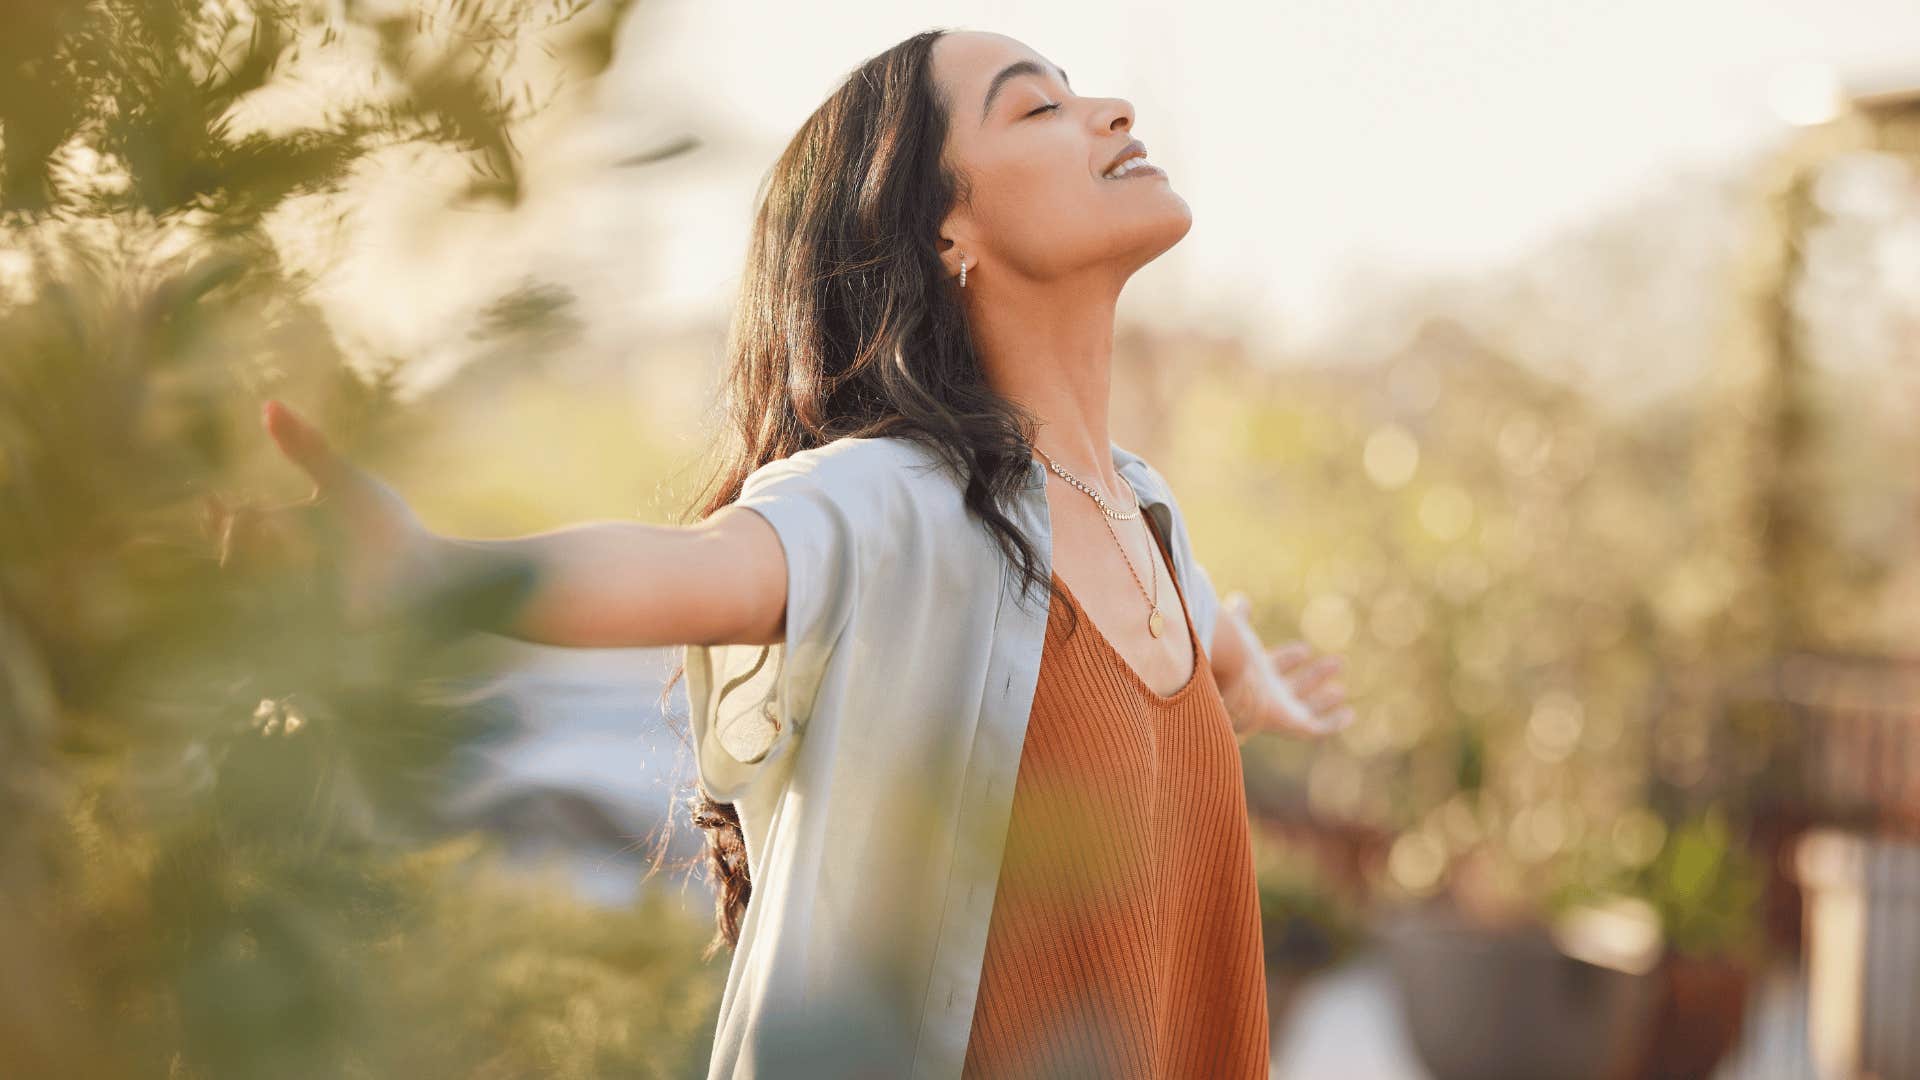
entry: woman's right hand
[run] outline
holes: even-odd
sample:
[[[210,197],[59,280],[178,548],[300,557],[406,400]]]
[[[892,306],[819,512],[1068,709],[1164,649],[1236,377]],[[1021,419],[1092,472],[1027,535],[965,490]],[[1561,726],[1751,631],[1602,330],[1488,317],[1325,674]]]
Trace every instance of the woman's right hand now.
[[[314,480],[315,490],[307,498],[273,507],[230,506],[215,496],[208,496],[208,526],[218,540],[220,566],[289,560],[302,565],[325,559],[337,574],[344,621],[357,630],[385,621],[404,607],[403,595],[433,579],[436,539],[399,494],[372,474],[353,465],[335,451],[319,431],[278,400],[268,400],[262,410],[265,427],[282,454]]]

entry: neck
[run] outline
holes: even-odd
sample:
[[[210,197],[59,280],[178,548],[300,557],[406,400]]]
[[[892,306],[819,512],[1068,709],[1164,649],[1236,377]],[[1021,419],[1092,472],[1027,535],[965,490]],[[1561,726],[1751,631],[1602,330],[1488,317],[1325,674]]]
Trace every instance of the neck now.
[[[1033,443],[1063,468],[1124,505],[1128,498],[1112,462],[1108,424],[1117,287],[1085,281],[1036,283],[995,281],[991,286],[982,274],[977,294],[972,282],[967,291],[970,331],[989,383],[1000,394],[1031,411],[1039,422]]]

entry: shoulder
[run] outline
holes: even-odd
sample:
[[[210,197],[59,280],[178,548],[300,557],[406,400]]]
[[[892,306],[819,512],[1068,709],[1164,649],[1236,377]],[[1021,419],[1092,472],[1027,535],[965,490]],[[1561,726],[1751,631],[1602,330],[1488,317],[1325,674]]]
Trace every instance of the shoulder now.
[[[1143,507],[1151,514],[1166,533],[1176,559],[1183,562],[1192,561],[1193,554],[1187,521],[1170,484],[1158,470],[1141,456],[1114,444],[1115,459],[1123,476],[1134,488]]]
[[[931,507],[942,506],[953,500],[960,488],[938,453],[916,440],[897,436],[844,437],[763,464],[745,478],[740,499],[802,488],[846,509],[889,516],[911,508],[920,517]]]
[[[824,478],[861,480],[883,482],[897,479],[906,470],[935,463],[935,457],[929,449],[915,440],[897,436],[852,437],[848,436],[766,463],[761,470],[802,472]]]
[[[1115,443],[1113,447],[1114,459],[1123,476],[1133,485],[1142,502],[1148,505],[1163,504],[1174,517],[1178,519],[1178,506],[1171,488],[1165,478],[1152,464],[1139,454]]]

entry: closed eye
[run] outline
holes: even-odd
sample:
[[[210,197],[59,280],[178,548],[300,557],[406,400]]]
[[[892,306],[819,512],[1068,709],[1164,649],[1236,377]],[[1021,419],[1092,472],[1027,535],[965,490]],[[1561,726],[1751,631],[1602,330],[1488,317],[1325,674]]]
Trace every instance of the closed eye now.
[[[1025,115],[1029,117],[1052,109],[1057,109],[1061,106],[1057,103],[1052,103],[1038,108]]]

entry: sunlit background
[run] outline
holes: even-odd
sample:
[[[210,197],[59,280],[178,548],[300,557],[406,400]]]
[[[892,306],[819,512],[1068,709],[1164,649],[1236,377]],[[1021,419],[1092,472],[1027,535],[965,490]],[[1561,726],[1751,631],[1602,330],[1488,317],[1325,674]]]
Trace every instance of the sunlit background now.
[[[713,915],[686,810],[685,689],[658,707],[671,650],[555,650],[413,626],[371,639],[340,634],[309,571],[212,564],[202,498],[292,499],[306,489],[258,427],[264,397],[291,401],[446,533],[505,537],[595,518],[683,521],[705,469],[727,309],[744,259],[754,191],[793,130],[856,62],[930,25],[1010,33],[1068,70],[1082,92],[1128,98],[1139,136],[1194,210],[1194,230],[1131,283],[1119,311],[1113,433],[1171,479],[1215,584],[1250,593],[1261,635],[1346,654],[1357,723],[1320,744],[1256,737],[1243,749],[1261,876],[1276,1078],[1920,1078],[1920,146],[1920,6],[1907,2],[1076,4],[428,2],[56,0],[0,6],[0,957],[0,1059],[27,1076],[703,1076],[727,955],[701,962]]]

